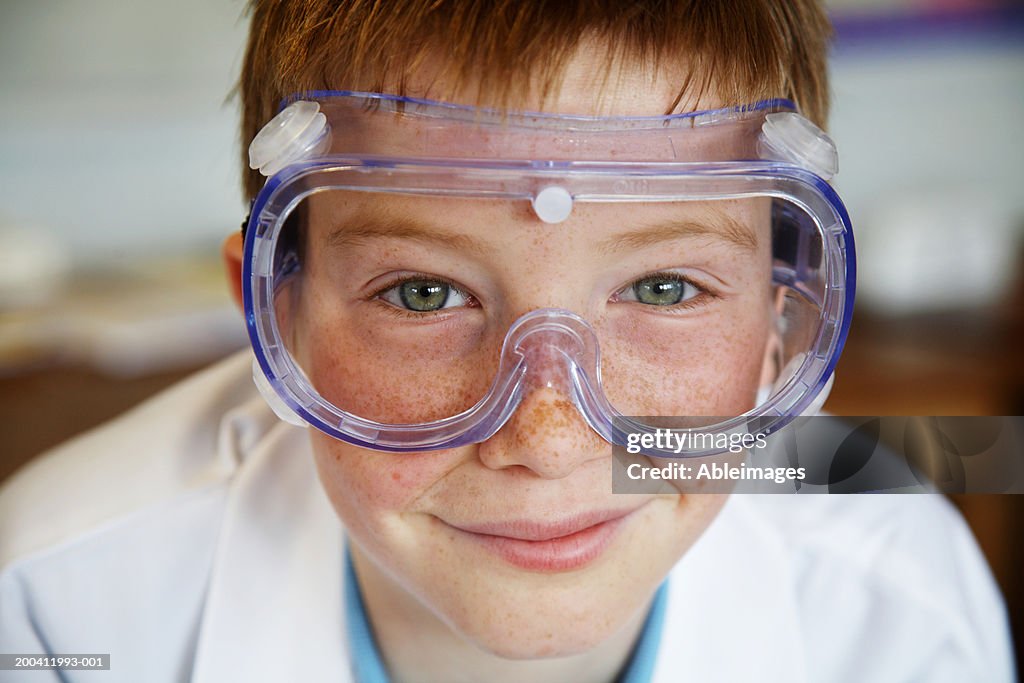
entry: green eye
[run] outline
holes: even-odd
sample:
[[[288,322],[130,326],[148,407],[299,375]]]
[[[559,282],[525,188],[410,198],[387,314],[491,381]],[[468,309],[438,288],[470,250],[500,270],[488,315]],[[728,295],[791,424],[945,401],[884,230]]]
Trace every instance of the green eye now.
[[[666,308],[686,308],[698,304],[707,297],[716,298],[716,294],[708,287],[693,281],[687,275],[669,271],[650,274],[637,280],[615,293],[612,300],[619,302],[632,302]]]
[[[658,306],[670,306],[675,305],[686,299],[691,298],[697,294],[696,287],[681,279],[662,276],[652,276],[638,281],[631,286],[635,300],[641,303]]]
[[[397,283],[376,294],[378,298],[399,309],[416,313],[430,313],[450,308],[471,305],[472,298],[456,286],[440,279],[418,277]]]
[[[443,282],[427,280],[413,280],[402,283],[398,288],[399,297],[403,306],[410,310],[418,312],[430,312],[442,309],[448,299],[451,290],[450,286]]]

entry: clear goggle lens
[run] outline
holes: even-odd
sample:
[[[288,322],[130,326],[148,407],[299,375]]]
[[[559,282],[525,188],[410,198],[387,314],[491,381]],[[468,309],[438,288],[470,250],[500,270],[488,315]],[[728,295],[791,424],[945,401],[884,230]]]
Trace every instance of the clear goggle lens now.
[[[277,238],[273,255],[272,312],[289,363],[321,403],[341,414],[399,428],[445,421],[486,405],[489,397],[508,404],[535,390],[575,404],[596,429],[607,433],[606,414],[632,416],[657,427],[657,418],[713,416],[715,422],[757,411],[770,403],[820,355],[826,277],[822,233],[800,206],[768,196],[714,201],[604,203],[576,206],[573,217],[558,228],[566,238],[537,249],[538,227],[516,226],[528,209],[522,201],[415,196],[335,189],[318,191],[298,201]]]
[[[606,119],[550,115],[509,115],[379,95],[342,93],[294,103],[253,142],[253,163],[271,176],[254,205],[246,239],[246,307],[261,383],[281,414],[361,446],[400,451],[449,448],[490,438],[528,396],[571,403],[591,428],[611,442],[622,442],[621,423],[643,431],[691,417],[690,424],[715,431],[771,432],[808,407],[830,378],[850,321],[854,266],[849,219],[826,180],[837,168],[832,141],[780,101],[673,117]]]

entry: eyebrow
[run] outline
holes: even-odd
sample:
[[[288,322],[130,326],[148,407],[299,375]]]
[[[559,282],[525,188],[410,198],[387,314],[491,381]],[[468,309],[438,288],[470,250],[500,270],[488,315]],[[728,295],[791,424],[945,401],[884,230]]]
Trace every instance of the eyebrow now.
[[[601,241],[597,246],[601,251],[611,253],[621,250],[643,248],[683,238],[706,237],[719,240],[748,251],[757,250],[758,238],[749,226],[723,213],[717,212],[711,221],[666,221],[638,229],[624,232]]]
[[[474,237],[450,231],[440,226],[423,224],[406,218],[385,217],[372,219],[358,218],[335,227],[326,235],[325,242],[328,247],[341,248],[364,244],[367,240],[384,239],[403,239],[441,246],[451,249],[481,254],[486,251],[483,243]],[[749,251],[756,250],[758,238],[750,227],[723,213],[716,213],[712,222],[668,221],[614,235],[598,243],[597,248],[603,252],[612,253],[626,249],[643,248],[678,239],[698,237],[710,237]]]
[[[359,245],[371,240],[380,239],[402,239],[446,247],[452,249],[480,254],[486,252],[483,243],[475,238],[464,234],[453,232],[439,226],[424,224],[402,218],[385,217],[372,219],[358,218],[334,227],[325,238],[326,247],[341,248]]]

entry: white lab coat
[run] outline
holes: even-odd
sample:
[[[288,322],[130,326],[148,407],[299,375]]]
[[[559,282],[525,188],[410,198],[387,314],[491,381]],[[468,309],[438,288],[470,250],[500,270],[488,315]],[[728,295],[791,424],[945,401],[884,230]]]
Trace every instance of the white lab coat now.
[[[0,489],[0,653],[111,653],[111,671],[66,673],[69,681],[350,681],[342,599],[343,529],[317,482],[305,431],[277,421],[252,388],[249,355],[242,352],[31,464]],[[1004,609],[990,574],[962,520],[942,498],[930,496],[761,496],[732,497],[720,516],[672,572],[667,613],[654,676],[657,683],[734,681],[889,681],[1010,682],[1014,677]],[[54,672],[0,672],[0,682],[58,680]]]

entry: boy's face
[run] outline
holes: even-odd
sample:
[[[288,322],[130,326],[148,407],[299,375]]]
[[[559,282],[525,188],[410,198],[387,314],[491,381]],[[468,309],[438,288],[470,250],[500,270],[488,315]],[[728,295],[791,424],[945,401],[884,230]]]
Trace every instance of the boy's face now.
[[[752,407],[757,390],[774,371],[769,360],[774,317],[767,201],[683,205],[580,204],[567,221],[554,226],[540,222],[526,204],[324,192],[308,201],[303,268],[305,284],[292,293],[293,326],[285,332],[312,381],[328,399],[370,419],[411,422],[439,419],[470,406],[493,376],[494,355],[509,324],[527,311],[549,307],[573,310],[600,330],[617,331],[601,342],[604,381],[635,414],[737,415]],[[706,529],[725,501],[722,495],[612,495],[611,446],[590,429],[558,384],[532,383],[511,419],[488,441],[455,449],[411,454],[391,454],[362,449],[310,430],[320,479],[352,539],[368,602],[416,605],[485,650],[513,658],[556,656],[588,651],[632,625],[669,569]],[[550,111],[601,115],[660,114],[673,99],[681,76],[628,71],[596,101],[591,55],[585,50],[576,58]],[[651,274],[679,270],[698,275],[691,307],[670,311],[635,300],[632,284]],[[460,292],[429,318],[408,310],[410,296],[425,306],[438,284]],[[668,236],[640,228],[671,223],[702,226],[702,230]],[[412,274],[420,282],[403,290],[398,283]],[[345,225],[359,225],[358,234],[346,234]],[[540,108],[527,100],[522,109]]]

